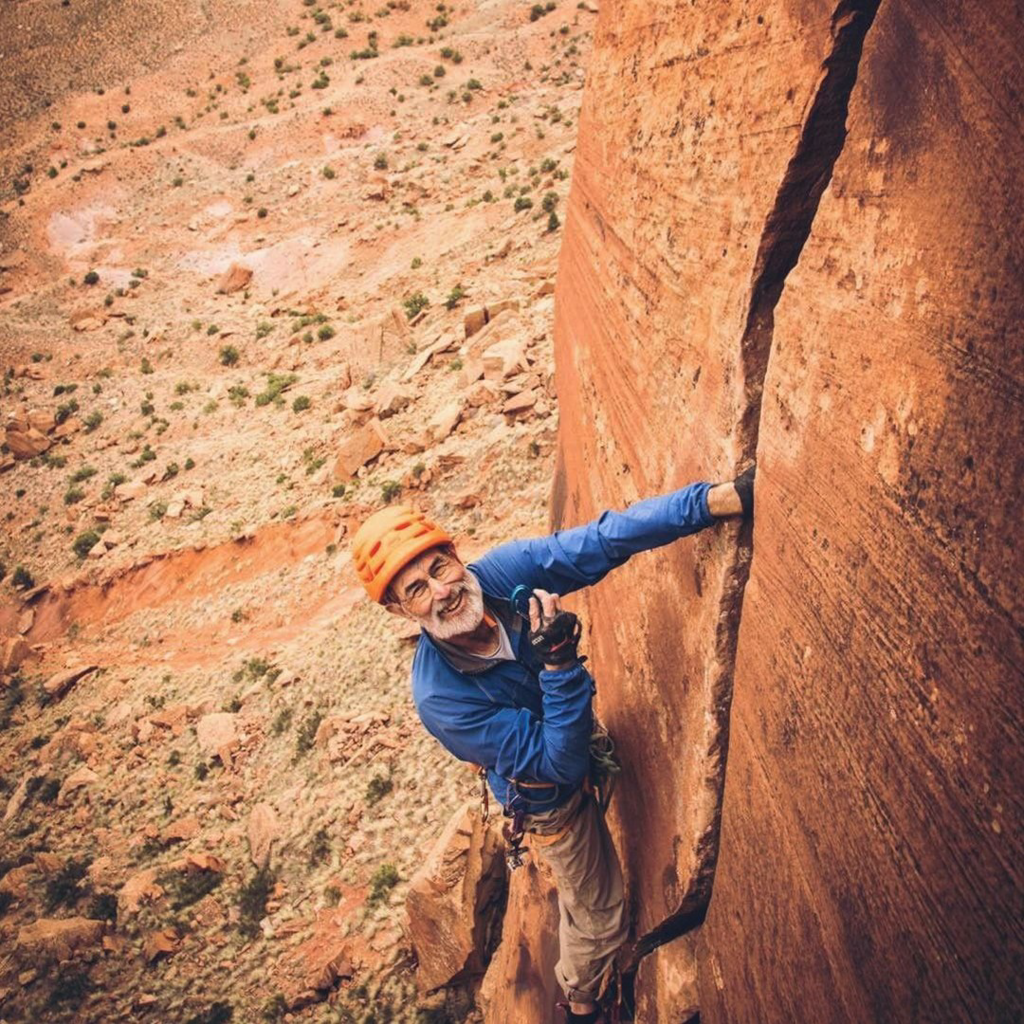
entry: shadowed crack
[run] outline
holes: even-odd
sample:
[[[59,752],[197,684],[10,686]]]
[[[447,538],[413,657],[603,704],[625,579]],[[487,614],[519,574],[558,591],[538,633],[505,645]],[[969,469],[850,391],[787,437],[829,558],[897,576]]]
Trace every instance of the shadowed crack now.
[[[789,274],[798,261],[847,135],[846,121],[850,97],[857,78],[864,41],[880,5],[880,0],[841,0],[831,19],[832,47],[822,66],[820,78],[794,153],[788,165],[763,229],[751,278],[747,319],[740,341],[740,362],[744,385],[744,408],[738,428],[741,467],[756,459],[763,390],[773,339],[775,310]],[[737,530],[735,558],[727,569],[715,638],[715,660],[718,668],[711,697],[707,784],[717,795],[714,809],[697,841],[697,867],[675,913],[638,940],[634,957],[638,960],[666,942],[688,933],[703,922],[710,902],[717,861],[737,643],[745,589],[753,555],[753,526],[746,522]]]

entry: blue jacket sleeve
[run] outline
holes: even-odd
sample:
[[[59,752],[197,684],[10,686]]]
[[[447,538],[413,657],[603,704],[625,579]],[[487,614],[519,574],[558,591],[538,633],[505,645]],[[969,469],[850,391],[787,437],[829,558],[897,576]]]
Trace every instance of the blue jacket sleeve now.
[[[557,671],[542,671],[539,678],[543,696],[544,718],[540,721],[528,710],[500,706],[489,702],[482,693],[479,701],[469,702],[464,697],[450,698],[442,694],[430,694],[418,706],[420,717],[427,729],[456,757],[491,768],[504,778],[575,785],[583,779],[589,767],[589,742],[592,729],[591,703],[593,688],[591,677],[581,665]]]
[[[612,569],[624,563],[634,554],[664,545],[705,528],[715,522],[707,507],[707,493],[712,484],[696,483],[671,493],[637,502],[624,511],[606,511],[597,519],[583,526],[559,531],[547,537],[509,542],[494,549],[472,564],[486,592],[506,598],[519,583],[564,595],[599,581]]]

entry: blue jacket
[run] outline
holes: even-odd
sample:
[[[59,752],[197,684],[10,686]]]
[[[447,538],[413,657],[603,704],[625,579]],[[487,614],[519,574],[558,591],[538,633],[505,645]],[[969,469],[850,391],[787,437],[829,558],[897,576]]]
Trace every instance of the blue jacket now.
[[[708,483],[696,483],[669,494],[640,501],[623,512],[607,511],[587,525],[559,531],[551,536],[503,544],[468,566],[481,583],[487,607],[505,624],[517,661],[463,660],[442,649],[426,631],[421,633],[412,668],[413,698],[424,726],[454,757],[487,767],[491,791],[503,806],[538,811],[557,806],[571,795],[588,773],[593,681],[582,665],[556,671],[545,670],[533,653],[528,640],[528,623],[511,609],[509,598],[517,584],[564,595],[596,583],[635,553],[661,546],[713,524],[707,505]],[[549,784],[546,788],[517,789],[511,779]]]

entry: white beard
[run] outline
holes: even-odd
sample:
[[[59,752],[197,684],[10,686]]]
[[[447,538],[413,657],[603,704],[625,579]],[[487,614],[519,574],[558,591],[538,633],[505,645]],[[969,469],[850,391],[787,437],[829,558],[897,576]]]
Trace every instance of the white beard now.
[[[459,635],[470,632],[480,625],[484,615],[484,603],[481,585],[472,572],[467,571],[463,580],[452,586],[452,592],[442,609],[435,605],[429,614],[414,617],[420,626],[437,639],[447,641]],[[457,602],[460,604],[458,611],[452,615],[443,615],[444,609]]]

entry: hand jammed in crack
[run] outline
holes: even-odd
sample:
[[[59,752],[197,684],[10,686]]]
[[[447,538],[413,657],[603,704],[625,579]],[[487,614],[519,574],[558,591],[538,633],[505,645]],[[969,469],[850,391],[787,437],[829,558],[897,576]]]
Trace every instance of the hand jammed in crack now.
[[[530,642],[535,652],[541,656],[547,670],[556,671],[572,666],[577,662],[577,649],[582,628],[576,615],[562,609],[559,595],[536,589],[529,602]]]

